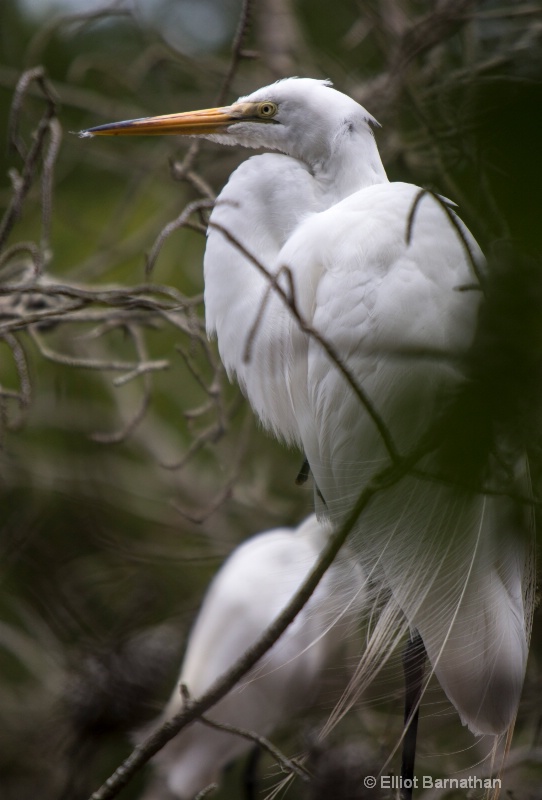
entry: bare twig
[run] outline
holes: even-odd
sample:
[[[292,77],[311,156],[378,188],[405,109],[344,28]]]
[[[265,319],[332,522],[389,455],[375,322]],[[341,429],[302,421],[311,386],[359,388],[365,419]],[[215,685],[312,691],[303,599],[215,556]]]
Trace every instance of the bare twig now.
[[[165,469],[178,471],[182,470],[195,454],[199,452],[208,444],[216,444],[222,437],[225,433],[225,429],[221,424],[217,423],[212,425],[204,430],[199,432],[192,441],[189,447],[181,459],[173,463],[163,463],[162,465]],[[188,513],[182,512],[184,516],[189,517]]]
[[[203,800],[206,798],[219,788],[217,783],[211,783],[206,787],[199,792],[193,800]]]
[[[145,272],[148,277],[154,268],[155,263],[162,247],[171,234],[183,227],[186,227],[190,217],[195,212],[204,209],[210,209],[213,205],[213,201],[207,198],[194,201],[188,204],[178,217],[163,228],[155,242],[146,260]]]
[[[18,153],[24,160],[22,172],[18,177],[11,198],[0,225],[0,249],[4,245],[21,213],[24,201],[35,179],[38,162],[42,155],[44,149],[46,137],[51,132],[51,123],[56,114],[56,100],[52,91],[47,82],[43,68],[37,67],[24,73],[21,77],[17,86],[12,106],[9,126],[10,132],[10,140]],[[20,112],[27,88],[32,81],[37,82],[47,102],[45,109],[34,133],[32,143],[27,153],[18,132],[18,127]],[[51,150],[54,154],[54,144]]]
[[[241,60],[244,56],[243,49],[245,40],[248,34],[250,27],[251,17],[254,0],[243,0],[243,3],[240,15],[237,29],[232,46],[232,53],[229,66],[216,100],[218,106],[223,104],[230,89],[231,83]]]
[[[395,464],[400,461],[399,453],[393,441],[390,433],[382,418],[352,373],[340,358],[333,345],[302,316],[298,308],[295,295],[293,277],[288,267],[283,266],[277,275],[272,274],[230,231],[217,223],[210,221],[210,226],[218,231],[252,264],[262,273],[278,296],[291,312],[301,331],[317,342],[327,354],[330,360],[343,376],[372,420],[379,433],[391,459]],[[290,291],[289,293],[279,284],[279,274],[285,274],[288,279]]]
[[[463,247],[475,278],[479,286],[483,290],[485,279],[480,269],[480,265],[476,256],[472,249],[471,243],[457,217],[446,201],[437,194],[428,189],[422,188],[417,194],[412,204],[407,221],[405,237],[407,244],[410,245],[414,229],[414,224],[417,210],[423,198],[428,194],[442,208],[455,231]]]
[[[201,143],[201,140],[196,140],[188,150],[182,162],[171,162],[170,165],[171,174],[174,180],[179,181],[186,181],[204,197],[214,202],[216,198],[216,194],[206,180],[192,168],[193,163],[198,152],[195,146]]]
[[[56,295],[114,306],[134,306],[140,303],[142,307],[161,309],[184,309],[201,302],[200,298],[188,298],[173,287],[155,284],[146,284],[127,287],[114,286],[95,288],[89,288],[74,284],[41,283],[36,285],[16,284],[8,284],[0,285],[0,296],[18,293],[22,294],[39,293],[45,296]],[[153,294],[162,295],[172,301],[168,304],[159,304],[152,299]]]
[[[29,374],[27,357],[22,345],[17,337],[11,333],[6,333],[1,337],[10,349],[16,368],[19,380],[19,391],[9,390],[0,387],[0,393],[4,398],[17,399],[20,411],[24,412],[30,407],[32,396],[32,388]],[[22,420],[20,417],[17,422],[13,423],[6,420],[8,427],[12,430],[19,428]]]
[[[344,523],[329,539],[320,556],[305,581],[282,612],[260,637],[226,673],[220,677],[206,693],[181,712],[154,731],[146,740],[136,747],[132,753],[107,781],[91,796],[90,800],[109,800],[117,795],[155,754],[182,729],[198,718],[224,697],[276,642],[309,600],[321,579],[335,559],[354,525],[377,493],[388,488],[402,478],[409,467],[405,464],[398,468],[387,468],[376,473],[363,489]]]
[[[134,362],[81,358],[57,352],[45,344],[41,336],[35,328],[31,326],[29,333],[43,357],[55,363],[74,368],[80,368],[101,371],[126,371],[125,382],[141,374],[146,374],[151,371],[163,370],[169,368],[170,364],[168,360]]]
[[[104,3],[102,7],[95,10],[78,13],[54,15],[47,23],[39,28],[38,32],[29,45],[26,54],[26,63],[35,63],[40,61],[44,50],[57,30],[70,25],[77,25],[84,26],[102,18],[112,18],[116,16],[131,16],[131,11],[126,7],[122,7],[124,0],[113,0],[108,5]]]
[[[126,375],[122,376],[123,384],[137,376],[143,375],[143,395],[139,407],[132,416],[117,432],[109,433],[95,433],[90,437],[95,441],[105,444],[117,444],[125,440],[135,429],[143,419],[150,404],[151,396],[150,365],[143,336],[139,327],[127,324],[126,329],[132,338],[139,361],[138,366]],[[115,385],[121,385],[118,378]],[[157,368],[155,363],[152,368]],[[168,362],[163,362],[168,366]]]
[[[32,269],[31,278],[37,277],[42,270],[43,264],[43,258],[40,250],[35,243],[30,241],[26,242],[22,241],[14,244],[7,248],[0,255],[0,270],[9,266],[12,259],[16,256],[23,253],[27,253],[32,264]],[[18,264],[15,265],[15,269],[20,270],[26,268],[26,259],[24,265]]]
[[[270,754],[284,772],[294,774],[306,782],[309,778],[309,774],[307,770],[299,764],[291,760],[266,738],[252,731],[242,728],[224,723],[219,723],[202,714],[198,721],[214,729],[227,732],[250,741]]]
[[[50,245],[53,193],[53,171],[60,147],[62,135],[62,129],[58,119],[54,118],[50,120],[49,127],[50,140],[49,145],[43,159],[42,180],[42,227],[41,250],[45,257],[47,257]]]
[[[38,86],[42,96],[47,100],[46,113],[47,123],[56,114],[57,97],[46,78],[44,68],[40,66],[24,71],[18,81],[15,90],[8,123],[9,140],[11,145],[24,161],[29,155],[19,134],[19,123],[25,97],[31,84],[35,82]]]

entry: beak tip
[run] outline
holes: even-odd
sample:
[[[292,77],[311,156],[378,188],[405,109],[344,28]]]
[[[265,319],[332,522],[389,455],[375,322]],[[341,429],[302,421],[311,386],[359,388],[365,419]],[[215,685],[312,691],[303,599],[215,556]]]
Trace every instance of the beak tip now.
[[[82,139],[85,138],[94,138],[94,133],[89,129],[85,129],[87,130],[81,130],[77,133],[78,137]]]

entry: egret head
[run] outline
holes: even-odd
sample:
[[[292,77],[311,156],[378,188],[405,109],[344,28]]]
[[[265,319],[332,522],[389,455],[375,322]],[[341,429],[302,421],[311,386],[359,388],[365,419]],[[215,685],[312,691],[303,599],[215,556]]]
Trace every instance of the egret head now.
[[[305,78],[288,78],[244,96],[229,106],[175,114],[131,120],[103,125],[81,132],[82,136],[97,135],[148,135],[167,134],[203,137],[224,144],[276,150],[304,161],[311,166],[325,162],[342,140],[354,137],[371,135],[371,126],[379,124],[365,109],[348,96],[332,88],[330,82]]]

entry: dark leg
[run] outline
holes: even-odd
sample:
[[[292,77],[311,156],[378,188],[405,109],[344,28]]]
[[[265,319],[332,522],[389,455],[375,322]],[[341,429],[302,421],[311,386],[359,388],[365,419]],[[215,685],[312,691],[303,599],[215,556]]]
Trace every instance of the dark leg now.
[[[309,478],[310,470],[310,466],[306,457],[303,462],[303,463],[296,478],[295,482],[297,486],[301,486],[305,484]]]
[[[310,466],[308,461],[306,457],[305,457],[299,472],[296,478],[295,482],[297,486],[301,486],[305,484],[309,478],[310,472]],[[324,498],[318,487],[315,482],[315,489],[318,496],[324,505],[327,506]]]
[[[426,657],[426,651],[421,637],[417,631],[413,631],[406,646],[403,656],[403,666],[405,678],[405,713],[404,717],[405,729],[402,752],[401,777],[401,785],[400,796],[401,800],[411,800],[413,784],[419,709],[418,705],[421,697]]]
[[[256,800],[258,785],[258,768],[262,750],[256,745],[251,751],[247,759],[244,771],[243,783],[245,800]]]

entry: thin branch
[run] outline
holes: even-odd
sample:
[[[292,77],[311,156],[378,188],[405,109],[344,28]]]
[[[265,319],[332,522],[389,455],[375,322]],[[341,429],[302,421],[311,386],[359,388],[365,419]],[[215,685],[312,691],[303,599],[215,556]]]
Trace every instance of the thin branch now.
[[[197,149],[193,145],[201,143],[201,140],[196,140],[187,152],[182,162],[174,161],[170,163],[170,170],[173,179],[177,181],[184,181],[188,183],[202,195],[213,202],[216,200],[216,194],[204,178],[192,169],[193,162],[197,153]]]
[[[216,791],[219,787],[217,783],[212,783],[203,789],[195,796],[194,800],[203,800]]]
[[[18,242],[5,249],[0,255],[0,269],[8,267],[11,260],[15,256],[21,253],[27,253],[30,257],[32,264],[32,277],[35,278],[40,274],[43,266],[43,254],[34,242],[27,241]],[[21,269],[20,265],[16,266]]]
[[[42,97],[45,97],[48,102],[45,114],[47,123],[55,115],[58,98],[46,78],[44,67],[38,66],[25,71],[19,78],[15,89],[8,122],[9,141],[11,145],[19,155],[23,161],[27,159],[29,155],[19,134],[19,121],[26,95],[31,84],[35,82],[38,86]]]
[[[232,496],[233,490],[239,478],[239,474],[246,451],[250,426],[246,423],[239,439],[235,460],[230,476],[222,488],[212,501],[207,503],[204,510],[198,514],[183,509],[177,503],[173,503],[173,507],[186,519],[197,524],[203,523],[210,517]],[[191,457],[208,443],[208,437],[213,433],[220,432],[219,438],[227,432],[226,416],[224,413],[224,418],[219,420],[216,425],[198,435],[193,441],[191,446],[179,465],[170,465],[170,468],[180,468],[186,464]],[[233,408],[231,408],[228,416],[232,418],[237,411],[238,403],[234,403]]]
[[[166,359],[161,360],[141,362],[132,370],[126,374],[118,377],[113,380],[113,385],[116,387],[120,387],[137,378],[144,375],[147,375],[152,372],[163,371],[170,368],[170,362]]]
[[[251,16],[254,4],[254,0],[243,0],[243,2],[238,25],[232,46],[232,53],[229,67],[219,92],[216,99],[217,105],[222,105],[230,89],[231,83],[240,63],[241,59],[245,57],[243,50],[245,40],[248,34],[251,22]]]
[[[280,279],[281,275],[285,275],[289,284],[289,296],[293,297],[295,293],[295,288],[291,271],[288,267],[282,266],[277,272],[274,281],[269,283],[262,298],[253,323],[246,338],[243,356],[243,363],[249,363],[252,357],[252,350],[257,331],[260,329],[266,308]]]
[[[157,258],[165,242],[169,237],[173,233],[186,225],[190,217],[193,213],[202,209],[209,209],[213,207],[214,201],[207,198],[194,201],[188,204],[178,217],[174,220],[168,223],[161,231],[152,247],[150,252],[146,260],[145,271],[146,277],[152,273]]]
[[[53,173],[54,167],[59,151],[62,138],[62,128],[57,118],[52,118],[49,124],[49,145],[43,158],[42,179],[42,225],[41,250],[45,257],[47,257],[50,245],[53,196]]]
[[[399,463],[400,459],[399,453],[392,439],[391,434],[382,418],[348,367],[343,363],[333,345],[302,316],[298,308],[295,296],[293,277],[288,267],[283,266],[277,275],[273,275],[230,231],[217,223],[211,221],[209,225],[218,231],[249,261],[262,273],[273,289],[290,311],[295,319],[301,331],[305,333],[319,344],[342,375],[354,392],[372,420],[379,433],[393,463]],[[289,281],[290,295],[278,282],[281,273],[285,273]]]
[[[542,509],[542,500],[532,496],[527,496],[514,492],[507,491],[480,484],[473,485],[466,482],[446,475],[417,468],[412,468],[411,473],[413,476],[422,480],[448,486],[477,494],[494,497],[506,497],[521,505],[538,509]]]
[[[291,760],[266,738],[253,731],[224,723],[219,723],[211,719],[203,714],[197,721],[211,728],[229,733],[248,740],[255,744],[262,749],[269,753],[285,773],[294,774],[304,781],[308,781],[310,774],[305,768]]]
[[[221,424],[214,424],[199,433],[192,441],[188,449],[179,461],[171,463],[162,463],[163,468],[173,471],[182,470],[195,454],[202,450],[205,445],[210,444],[216,444],[224,434],[225,430]]]
[[[67,321],[71,313],[80,309],[82,304],[78,302],[74,302],[65,304],[59,308],[49,309],[33,312],[29,312],[0,324],[0,334],[20,330],[26,330],[37,323],[45,322],[54,323]]]
[[[376,473],[363,489],[344,523],[328,540],[321,554],[306,579],[282,612],[255,643],[240,658],[229,670],[220,677],[202,697],[193,701],[191,705],[154,731],[148,738],[135,748],[131,754],[104,784],[91,796],[90,800],[109,800],[117,795],[155,754],[182,729],[202,715],[223,698],[278,640],[309,600],[327,570],[331,566],[353,527],[376,494],[388,488],[402,478],[409,466],[406,462],[399,467],[386,468]]]
[[[408,65],[416,58],[422,54],[433,49],[472,18],[472,12],[477,0],[444,0],[435,9],[424,15],[419,15],[404,32],[400,39],[395,60],[394,69],[396,73],[406,72]]]
[[[163,370],[169,368],[170,364],[168,360],[133,362],[97,359],[80,358],[57,352],[46,345],[35,327],[31,327],[28,332],[44,358],[55,363],[74,368],[79,368],[102,371],[124,371],[128,373],[128,377],[124,376],[128,381],[139,374],[145,374],[151,371]]]
[[[154,284],[146,284],[129,287],[102,287],[94,289],[72,284],[40,283],[36,284],[27,282],[0,285],[0,296],[17,294],[50,297],[60,296],[83,301],[88,304],[93,303],[107,305],[115,308],[122,307],[139,308],[160,311],[186,311],[193,307],[201,304],[201,297],[188,298],[173,287]],[[153,294],[164,296],[169,302],[160,302],[154,298]]]
[[[182,507],[176,502],[172,503],[173,508],[185,519],[195,524],[199,525],[205,522],[222,506],[232,497],[234,487],[238,479],[238,474],[233,474],[224,486],[214,498],[205,505],[205,510],[198,513],[190,512]],[[184,464],[189,459],[188,453],[183,462]],[[197,450],[194,450],[190,454],[191,457]]]
[[[127,324],[126,329],[133,341],[139,361],[139,366],[126,376],[122,376],[125,382],[132,379],[136,375],[143,375],[143,395],[139,407],[121,429],[116,432],[108,433],[95,433],[91,435],[92,440],[104,444],[117,444],[126,440],[133,432],[143,419],[150,405],[152,385],[150,381],[148,357],[144,340],[139,327]],[[117,378],[117,386],[120,385]]]
[[[15,189],[0,224],[0,249],[4,244],[21,214],[23,203],[34,181],[38,162],[42,154],[46,137],[50,130],[50,124],[56,113],[56,99],[46,80],[43,68],[38,67],[23,73],[17,85],[11,110],[9,127],[10,131],[10,140],[18,153],[24,160],[22,173],[16,182]],[[47,102],[46,107],[35,131],[30,149],[26,152],[18,131],[18,121],[24,97],[29,84],[33,81],[37,82]]]
[[[423,198],[427,195],[433,198],[446,214],[450,222],[457,234],[466,254],[469,263],[480,288],[483,290],[485,280],[483,275],[480,270],[480,266],[469,241],[457,217],[449,205],[441,196],[426,188],[421,188],[417,194],[412,204],[407,221],[406,232],[405,236],[407,244],[411,244],[416,214],[419,206]]]
[[[30,407],[32,396],[32,387],[29,372],[27,358],[23,346],[15,335],[8,333],[1,336],[11,351],[17,372],[20,387],[19,391],[5,389],[0,386],[0,393],[2,397],[17,400],[21,412],[25,412]],[[16,423],[6,421],[6,426],[12,430],[19,428],[22,420],[22,415]]]
[[[39,28],[37,33],[31,41],[27,49],[25,56],[26,63],[35,63],[40,61],[43,56],[43,51],[54,36],[55,32],[61,28],[70,25],[74,26],[79,22],[82,29],[87,24],[105,18],[109,19],[118,16],[132,16],[129,8],[122,8],[123,0],[112,0],[109,5],[104,4],[101,8],[95,10],[76,13],[55,15],[44,25]]]

